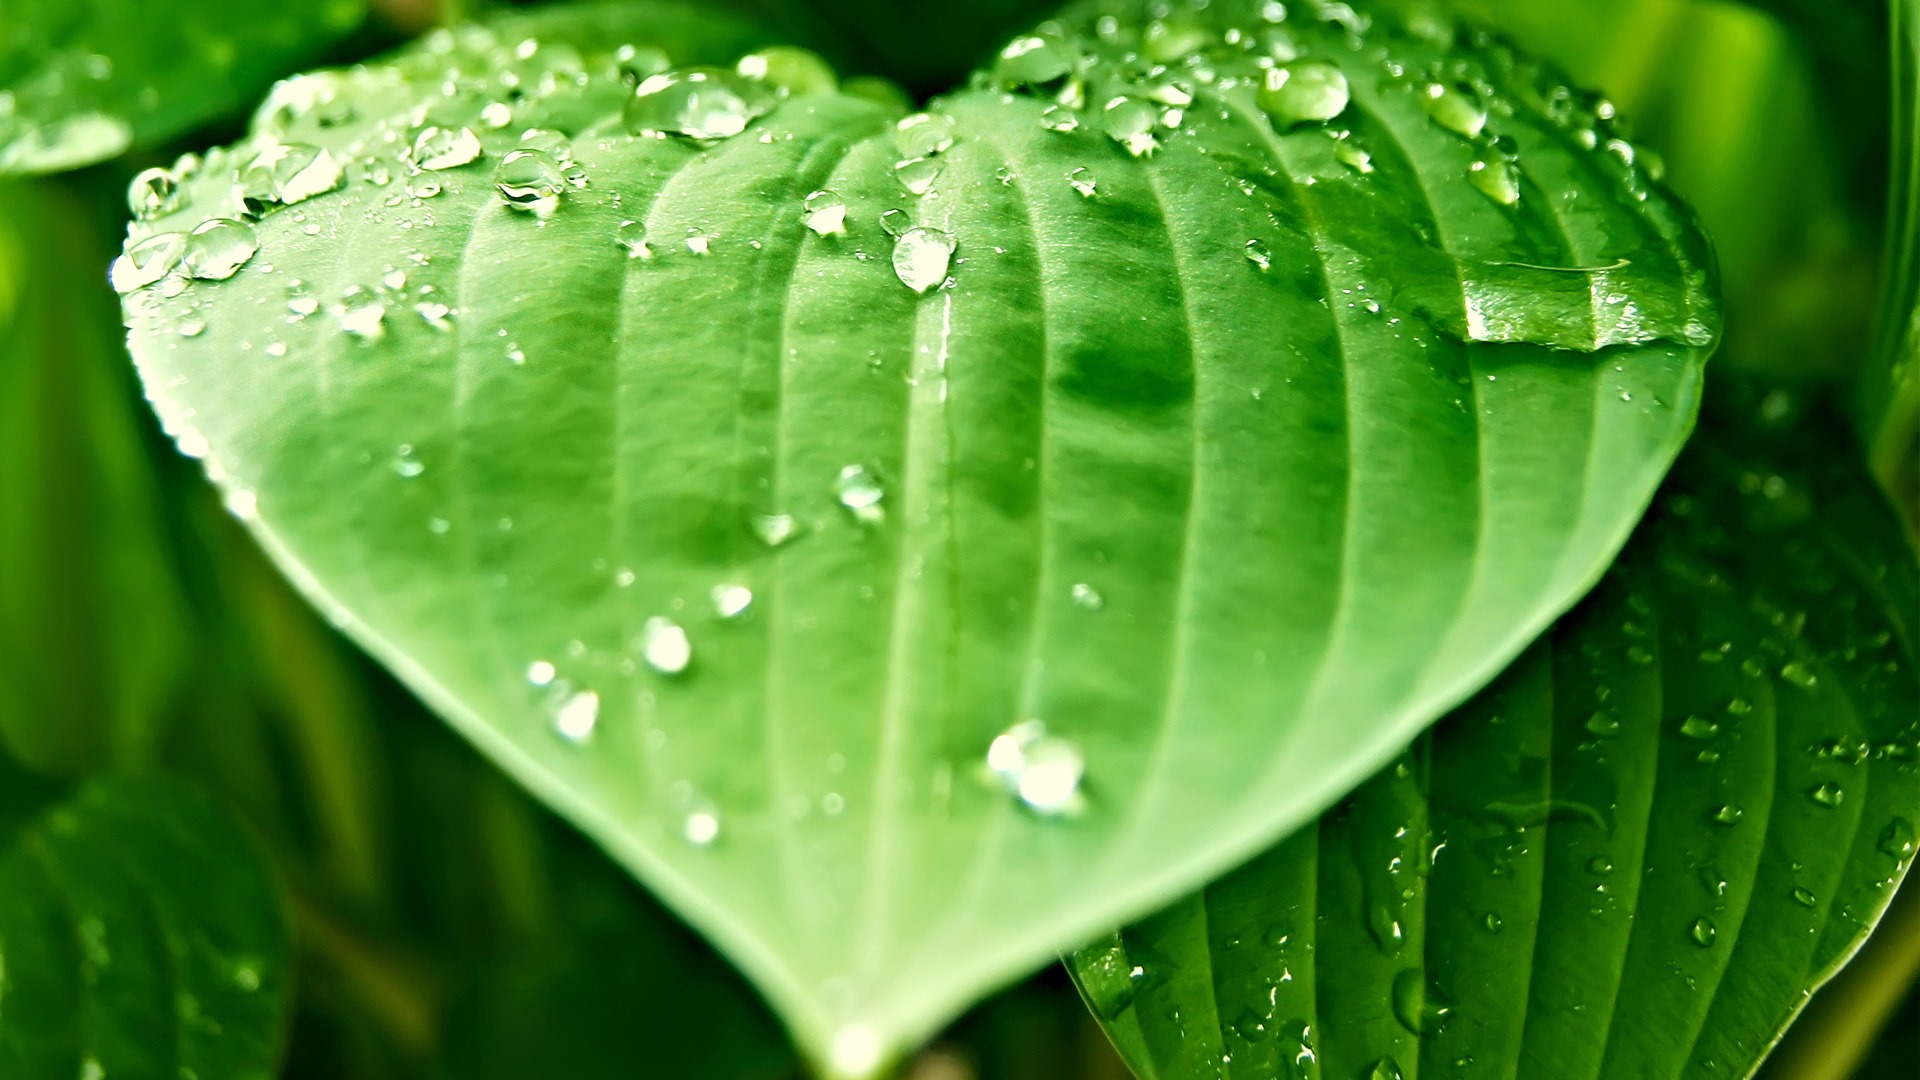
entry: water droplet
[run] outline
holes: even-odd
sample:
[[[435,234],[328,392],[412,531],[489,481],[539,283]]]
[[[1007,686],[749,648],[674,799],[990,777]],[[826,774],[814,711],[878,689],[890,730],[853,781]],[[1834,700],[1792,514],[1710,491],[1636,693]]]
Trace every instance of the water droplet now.
[[[882,1048],[877,1034],[868,1026],[861,1024],[850,1024],[838,1030],[832,1038],[829,1053],[831,1067],[843,1077],[864,1079],[874,1072],[880,1063]]]
[[[1720,825],[1731,826],[1738,824],[1743,816],[1743,809],[1733,804],[1724,804],[1715,810],[1712,815],[1712,819]]]
[[[1147,102],[1122,95],[1109,100],[1103,112],[1102,126],[1108,137],[1121,145],[1131,154],[1137,157],[1150,155],[1160,147],[1154,132],[1159,120],[1158,110]]]
[[[1596,712],[1589,717],[1585,723],[1585,729],[1594,735],[1605,738],[1618,735],[1621,730],[1621,724],[1618,718],[1604,713]]]
[[[399,447],[392,465],[393,472],[404,478],[413,478],[423,474],[426,466],[413,457],[414,450],[411,445],[404,444]]]
[[[1423,102],[1430,117],[1443,127],[1469,139],[1477,138],[1484,129],[1488,120],[1488,110],[1478,101],[1478,95],[1466,88],[1431,82],[1425,89]]]
[[[1489,151],[1481,154],[1469,167],[1468,180],[1479,190],[1495,201],[1506,206],[1516,206],[1521,198],[1520,175],[1515,163],[1499,152]]]
[[[774,46],[745,56],[735,65],[738,74],[788,96],[832,94],[839,88],[837,76],[825,60],[811,50],[790,46]]]
[[[1001,51],[995,65],[995,77],[1001,88],[1009,90],[1040,89],[1064,80],[1074,72],[1078,60],[1071,46],[1059,38],[1049,35],[1033,35],[1015,39]]]
[[[948,116],[922,112],[911,115],[897,122],[894,138],[897,148],[906,158],[922,158],[936,156],[951,148],[955,141],[955,122]]]
[[[78,1080],[105,1080],[106,1074],[104,1067],[95,1057],[87,1056],[81,1063]]]
[[[643,657],[648,666],[660,674],[676,675],[685,671],[691,662],[692,648],[685,630],[670,619],[660,616],[648,618],[643,630],[641,642]]]
[[[542,660],[531,663],[527,669],[526,678],[529,683],[536,687],[545,687],[554,681],[556,674],[556,670],[553,664],[547,661]]]
[[[682,831],[687,842],[697,847],[708,847],[719,837],[720,823],[717,813],[711,809],[701,809],[689,813],[684,820]]]
[[[1337,143],[1334,150],[1335,157],[1343,164],[1361,174],[1371,174],[1374,170],[1370,153],[1354,145],[1350,141],[1342,140]]]
[[[1829,808],[1837,807],[1843,802],[1844,792],[1839,784],[1829,781],[1820,784],[1808,790],[1808,797],[1817,804]]]
[[[930,158],[914,158],[897,163],[894,168],[894,176],[903,189],[916,196],[924,196],[931,190],[943,168],[939,162]]]
[[[1817,896],[1810,890],[1803,887],[1796,887],[1791,894],[1793,899],[1804,907],[1811,909],[1818,904]]]
[[[877,478],[862,465],[848,465],[841,470],[835,482],[834,493],[838,502],[863,524],[877,525],[884,521],[885,513],[883,503],[885,492]]]
[[[1498,913],[1489,912],[1484,916],[1483,923],[1488,932],[1497,934],[1503,929],[1504,920]]]
[[[656,74],[641,82],[626,106],[624,118],[628,130],[635,134],[678,135],[706,143],[736,136],[772,108],[776,96],[770,87],[715,68],[692,68],[681,71]]]
[[[515,150],[505,156],[496,170],[494,181],[505,204],[511,209],[531,213],[540,218],[547,218],[557,209],[561,196],[566,189],[566,176],[560,165],[551,155],[539,150]]]
[[[1078,789],[1084,774],[1084,760],[1078,748],[1071,743],[1048,734],[1044,724],[1036,720],[1027,720],[1014,725],[993,739],[987,753],[987,766],[1001,781],[1004,787],[1037,813],[1050,816],[1078,811],[1085,802]]]
[[[360,301],[341,307],[337,321],[344,332],[370,342],[379,340],[384,336],[386,309],[384,305],[370,301]]]
[[[1271,249],[1267,242],[1258,238],[1248,240],[1244,248],[1245,257],[1255,268],[1263,272],[1270,270],[1273,260]]]
[[[918,294],[924,294],[940,285],[947,279],[956,245],[952,237],[942,231],[916,226],[900,236],[896,243],[892,257],[893,267],[900,281]]]
[[[1780,673],[1781,678],[1801,689],[1811,691],[1817,684],[1817,676],[1809,667],[1798,661],[1791,661],[1782,666]]]
[[[1300,124],[1326,122],[1336,118],[1347,109],[1351,97],[1348,79],[1338,67],[1322,61],[1308,60],[1283,64],[1267,70],[1256,94],[1256,101],[1279,129],[1284,130]]]
[[[215,218],[201,224],[187,237],[180,265],[190,277],[207,280],[224,280],[232,278],[259,250],[257,235],[252,227],[232,219]]]
[[[1089,584],[1085,583],[1076,583],[1071,586],[1070,593],[1073,603],[1082,608],[1091,611],[1099,611],[1104,605],[1104,597],[1099,591]]]
[[[1093,198],[1097,191],[1097,181],[1086,167],[1076,167],[1067,173],[1066,177],[1070,186],[1084,198]]]
[[[803,204],[805,226],[820,237],[846,235],[847,207],[843,197],[831,190],[819,190],[809,195]]]
[[[1881,834],[1879,840],[1879,851],[1897,860],[1904,861],[1913,857],[1916,852],[1917,841],[1914,827],[1907,819],[1895,817]]]
[[[1451,1005],[1429,985],[1423,971],[1408,967],[1396,974],[1392,988],[1392,1002],[1395,1015],[1410,1033],[1424,1037],[1436,1034],[1451,1016]]]
[[[882,228],[888,235],[897,239],[913,228],[912,218],[906,211],[898,209],[891,209],[882,213],[879,220]]]
[[[409,158],[419,170],[440,171],[467,165],[481,156],[482,148],[477,135],[470,129],[464,127],[456,129],[428,125],[417,133],[410,149]]]
[[[1717,939],[1717,927],[1711,919],[1703,916],[1695,920],[1690,927],[1689,935],[1695,944],[1703,948],[1711,947]]]
[[[110,271],[110,280],[117,292],[125,294],[159,281],[179,266],[185,252],[186,237],[179,233],[161,233],[140,241],[115,260]]]
[[[1679,726],[1680,733],[1686,737],[1698,740],[1711,739],[1719,733],[1720,727],[1717,722],[1697,714],[1688,716]]]
[[[1380,1059],[1367,1074],[1366,1080],[1404,1080],[1404,1075],[1398,1063],[1392,1056]]]
[[[1041,113],[1040,120],[1041,126],[1049,131],[1062,134],[1076,131],[1080,125],[1079,113],[1058,104],[1049,106]]]
[[[772,514],[770,515],[755,515],[750,522],[751,527],[756,536],[769,547],[779,547],[796,538],[801,533],[801,526],[791,514]]]
[[[748,612],[754,598],[751,590],[744,585],[726,583],[713,587],[710,596],[717,617],[730,620],[741,617]]]
[[[242,176],[241,186],[247,193],[246,198],[251,202],[259,192],[281,204],[292,205],[338,189],[345,184],[345,170],[329,151],[313,146],[295,143],[275,145],[257,155]]]
[[[600,705],[598,694],[589,690],[568,695],[555,711],[554,720],[555,730],[564,738],[573,743],[583,742],[591,736],[597,723]]]
[[[178,184],[172,173],[165,168],[148,168],[137,174],[128,186],[128,208],[137,219],[146,221],[177,209],[180,202]]]
[[[1609,858],[1602,856],[1596,856],[1587,863],[1589,871],[1597,875],[1605,876],[1613,871],[1614,865]]]
[[[1263,1042],[1269,1034],[1264,1016],[1249,1007],[1243,1009],[1232,1025],[1234,1032],[1242,1039],[1251,1043]]]
[[[483,107],[479,115],[480,121],[487,127],[496,130],[507,126],[513,121],[513,110],[507,103],[495,101]]]

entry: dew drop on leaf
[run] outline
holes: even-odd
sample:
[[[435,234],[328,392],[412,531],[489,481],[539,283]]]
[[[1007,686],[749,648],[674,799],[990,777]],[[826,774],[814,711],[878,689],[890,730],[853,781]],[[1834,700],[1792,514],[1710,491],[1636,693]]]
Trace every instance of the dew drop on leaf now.
[[[870,470],[858,464],[845,466],[837,476],[834,486],[835,499],[858,521],[868,525],[876,525],[884,521],[885,514],[883,502],[886,491]]]
[[[1270,246],[1263,239],[1255,238],[1247,242],[1244,248],[1245,258],[1259,271],[1265,272],[1271,269],[1273,258]]]
[[[1817,804],[1829,808],[1838,807],[1843,802],[1844,792],[1839,784],[1829,781],[1820,784],[1808,790],[1808,797]]]
[[[1066,178],[1070,186],[1084,198],[1093,198],[1097,191],[1097,182],[1088,169],[1083,166],[1072,169],[1067,173]]]
[[[1084,583],[1075,583],[1070,590],[1071,599],[1075,605],[1089,611],[1099,611],[1104,605],[1104,596],[1090,584]]]
[[[1488,152],[1480,155],[1469,167],[1468,180],[1480,191],[1496,202],[1509,207],[1517,205],[1521,198],[1518,170],[1512,161],[1497,152]]]
[[[129,184],[128,195],[129,210],[138,220],[149,220],[178,208],[179,200],[178,184],[170,170],[155,167],[146,169],[137,174]]]
[[[409,158],[417,168],[429,171],[440,171],[460,167],[472,162],[481,156],[482,148],[478,137],[471,129],[428,126],[417,133],[410,148]]]
[[[1703,916],[1695,920],[1689,929],[1689,936],[1696,945],[1702,948],[1712,947],[1717,938],[1717,927],[1711,919]]]
[[[932,158],[921,157],[904,160],[894,166],[894,176],[903,189],[915,196],[925,196],[931,189],[944,167]]]
[[[901,235],[896,242],[892,257],[893,268],[900,281],[916,293],[924,294],[940,285],[947,279],[956,245],[951,236],[939,230],[916,226]]]
[[[1015,39],[1001,51],[995,65],[994,77],[1003,90],[1040,89],[1059,82],[1073,73],[1077,60],[1070,44],[1050,35],[1033,35]]]
[[[1881,834],[1879,840],[1879,850],[1890,857],[1903,862],[1913,857],[1916,852],[1916,833],[1913,825],[1907,819],[1895,817]]]
[[[597,723],[600,705],[599,695],[591,691],[582,691],[565,697],[554,713],[554,728],[560,736],[573,743],[583,742],[591,736]]]
[[[1392,1005],[1395,1016],[1410,1033],[1424,1037],[1436,1034],[1451,1016],[1451,1006],[1428,983],[1423,971],[1416,968],[1406,968],[1397,973],[1392,986]]]
[[[988,768],[1009,792],[1017,796],[1021,802],[1039,814],[1051,816],[1077,812],[1085,803],[1079,789],[1084,773],[1084,760],[1078,748],[1068,741],[1049,735],[1044,724],[1036,720],[1027,720],[1012,726],[993,740],[987,754]]]
[[[1720,728],[1717,722],[1697,714],[1688,716],[1679,726],[1680,733],[1687,738],[1699,740],[1711,739],[1719,733]]]
[[[1076,131],[1080,125],[1080,119],[1077,112],[1064,106],[1055,104],[1047,106],[1040,115],[1041,126],[1049,131],[1062,134]]]
[[[641,82],[626,106],[624,118],[628,130],[635,134],[678,135],[704,143],[735,137],[772,107],[775,94],[770,88],[721,69],[693,68],[653,75]]]
[[[894,138],[896,146],[906,158],[923,158],[936,156],[951,148],[956,141],[955,122],[948,116],[923,112],[911,115],[897,122]]]
[[[838,90],[838,79],[830,65],[816,53],[807,49],[790,46],[775,46],[749,54],[737,62],[736,71],[739,75],[785,95],[796,96],[831,94]]]
[[[1743,816],[1743,810],[1735,804],[1724,804],[1716,809],[1712,814],[1712,820],[1718,824],[1725,826],[1732,826],[1738,824]]]
[[[1791,661],[1782,666],[1780,673],[1781,678],[1793,685],[1803,690],[1813,690],[1817,684],[1817,676],[1807,665],[1798,661]]]
[[[1379,1060],[1367,1074],[1365,1080],[1404,1080],[1404,1075],[1398,1063],[1393,1057],[1389,1056]]]
[[[891,209],[882,213],[879,220],[882,228],[888,235],[897,239],[903,236],[913,227],[912,218],[906,211],[898,209]]]
[[[112,264],[110,280],[117,292],[126,294],[161,280],[180,265],[186,249],[186,236],[171,232],[154,235],[132,246]]]
[[[536,687],[545,687],[554,681],[556,674],[556,670],[553,664],[547,661],[541,660],[530,664],[526,673],[526,678],[529,684]]]
[[[1426,86],[1422,99],[1428,115],[1441,126],[1466,138],[1478,138],[1488,122],[1488,110],[1479,102],[1477,94],[1467,89],[1442,83],[1431,83]]]
[[[846,235],[847,207],[843,197],[831,190],[820,190],[810,194],[803,203],[804,223],[808,229],[820,237]]]
[[[615,241],[627,254],[630,259],[644,259],[652,257],[646,223],[634,220],[622,220],[615,229]]]
[[[1297,61],[1268,69],[1256,93],[1256,102],[1282,132],[1297,125],[1332,121],[1348,109],[1351,97],[1349,82],[1340,68],[1323,61]]]
[[[1809,909],[1815,908],[1818,902],[1817,897],[1812,891],[1803,887],[1797,887],[1792,890],[1791,895],[1795,902]]]
[[[777,548],[793,540],[800,534],[801,528],[796,519],[790,514],[770,514],[766,515],[755,515],[750,522],[752,530],[763,543],[772,548]]]
[[[666,617],[656,616],[648,619],[642,631],[641,646],[643,658],[649,667],[660,674],[676,675],[685,671],[691,662],[692,646],[684,628]]]
[[[718,837],[720,830],[720,822],[716,811],[709,809],[700,809],[687,814],[683,822],[682,833],[688,843],[703,848],[711,845]]]
[[[251,226],[230,219],[214,218],[197,226],[186,239],[180,265],[190,277],[208,280],[225,280],[231,278],[257,253],[259,246],[256,233]]]
[[[831,1067],[839,1076],[849,1078],[866,1078],[880,1065],[882,1049],[878,1035],[869,1027],[863,1024],[850,1024],[836,1031],[832,1038],[828,1053]]]
[[[566,188],[566,176],[559,163],[549,154],[543,151],[522,149],[510,152],[501,161],[494,175],[494,181],[503,201],[509,208],[545,218],[554,213]]]
[[[1111,99],[1106,105],[1101,118],[1102,127],[1109,138],[1137,157],[1150,155],[1160,147],[1154,132],[1159,120],[1158,112],[1150,103],[1122,95]]]
[[[715,613],[719,618],[728,620],[740,618],[747,613],[754,599],[752,591],[747,586],[731,583],[724,583],[711,589],[710,597]]]

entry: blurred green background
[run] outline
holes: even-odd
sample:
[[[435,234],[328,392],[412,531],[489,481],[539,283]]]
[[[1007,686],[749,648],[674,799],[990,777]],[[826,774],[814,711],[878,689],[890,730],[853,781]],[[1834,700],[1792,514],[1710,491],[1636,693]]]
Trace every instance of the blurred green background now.
[[[178,456],[138,396],[104,269],[119,249],[131,173],[239,130],[236,118],[194,140],[52,180],[0,185],[0,555],[0,826],[20,797],[105,769],[159,765],[194,778],[238,809],[270,846],[293,895],[301,943],[300,991],[287,1077],[316,1080],[671,1077],[770,1080],[802,1074],[775,1023],[733,971],[582,838],[520,792],[298,601],[218,504],[197,463]],[[1832,379],[1852,370],[1867,347],[1876,299],[1887,132],[1886,29],[1860,7],[1778,0],[1788,24],[1745,6],[1689,0],[1458,0],[1460,12],[1563,64],[1578,81],[1606,92],[1665,161],[1669,182],[1692,202],[1718,245],[1728,297],[1729,335],[1717,364],[1787,381]],[[987,1002],[911,1066],[913,1080],[1118,1080],[1126,1075],[1062,974],[1054,970]],[[1908,1000],[1882,1034],[1876,1021],[1899,1002],[1919,951],[1920,904],[1908,902],[1871,952],[1847,1009],[1817,1009],[1787,1050],[1811,1062],[1782,1077],[1913,1076],[1920,1057],[1920,996]],[[947,13],[953,32],[903,41],[897,26],[868,21],[839,59],[862,70],[914,49],[915,90],[928,90],[1043,6],[1018,0],[967,5],[910,0],[902,6]],[[391,3],[333,58],[366,57],[440,17],[433,2]],[[1877,1036],[1870,1064],[1850,1073]]]

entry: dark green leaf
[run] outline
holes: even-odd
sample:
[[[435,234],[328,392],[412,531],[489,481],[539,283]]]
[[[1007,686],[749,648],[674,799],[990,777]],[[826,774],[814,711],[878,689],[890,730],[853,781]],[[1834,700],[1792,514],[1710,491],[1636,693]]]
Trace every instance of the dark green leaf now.
[[[1824,410],[1804,421],[1794,399],[1780,392],[1727,404],[1677,468],[1652,516],[1599,590],[1508,673],[1319,823],[1199,893],[1073,958],[1083,990],[1140,1076],[1170,1080],[1194,1077],[1746,1078],[1813,990],[1849,958],[1879,917],[1911,860],[1920,808],[1920,686],[1915,677],[1920,580],[1891,515],[1860,469],[1832,450],[1846,441],[1844,425]]]
[[[1860,381],[1860,401],[1875,467],[1915,536],[1920,538],[1920,5],[1913,0],[1893,0],[1894,121],[1891,140],[1893,171],[1890,184],[1881,341]]]
[[[588,831],[741,963],[816,1055],[856,1074],[1069,942],[1172,897],[1314,814],[1497,670],[1589,586],[1622,542],[1692,422],[1701,365],[1718,323],[1705,241],[1639,167],[1567,90],[1506,50],[1455,51],[1387,24],[1372,32],[1311,18],[1275,25],[1238,1],[1168,23],[1126,9],[1103,39],[1084,12],[1050,40],[1021,42],[997,78],[1053,78],[1065,53],[1084,54],[1079,113],[983,83],[940,103],[953,145],[895,178],[910,144],[940,144],[789,52],[765,65],[804,88],[730,140],[628,134],[618,62],[463,32],[381,67],[295,79],[274,94],[249,141],[183,171],[187,208],[137,224],[121,271],[137,358],[161,417],[303,591],[517,778]],[[346,171],[339,192],[290,171],[282,202],[234,200],[257,154],[322,169],[321,150]],[[507,156],[528,127],[562,130],[561,160]],[[1264,62],[1298,53],[1299,82],[1261,96]],[[1147,73],[1121,55],[1137,45],[1181,66]],[[897,216],[951,236],[955,257],[928,231],[887,234]],[[715,135],[747,119],[707,97]]]
[[[0,1074],[12,1080],[181,1080],[186,1077],[266,1080],[276,1073],[292,983],[290,927],[276,880],[252,837],[196,790],[174,781],[144,778],[95,782],[16,837],[0,858]]]
[[[39,184],[0,185],[0,507],[0,698],[0,744],[31,766],[67,771],[107,761],[126,763],[149,756],[187,660],[190,619],[175,579],[151,461],[143,439],[149,429],[125,366],[111,299],[101,287],[99,262],[111,249],[72,196]]]
[[[297,0],[241,6],[218,0],[12,0],[0,21],[0,176],[54,172],[107,160],[134,145],[167,139],[242,106],[271,80],[297,64],[313,60],[332,42],[360,24],[365,0]]]

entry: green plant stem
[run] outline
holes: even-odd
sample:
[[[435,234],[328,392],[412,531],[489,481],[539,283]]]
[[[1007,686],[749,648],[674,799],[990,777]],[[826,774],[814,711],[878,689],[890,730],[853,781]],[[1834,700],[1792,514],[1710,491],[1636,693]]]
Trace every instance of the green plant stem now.
[[[1868,1056],[1882,1030],[1920,978],[1920,888],[1910,879],[1876,932],[1852,963],[1819,993],[1758,1075],[1764,1080],[1848,1080]]]

